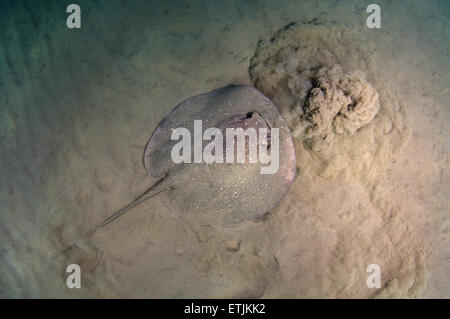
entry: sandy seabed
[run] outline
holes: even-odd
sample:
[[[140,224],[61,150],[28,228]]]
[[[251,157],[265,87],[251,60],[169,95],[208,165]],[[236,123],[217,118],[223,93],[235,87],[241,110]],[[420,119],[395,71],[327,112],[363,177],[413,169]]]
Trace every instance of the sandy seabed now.
[[[0,3],[0,297],[35,297],[143,297],[158,298],[209,297],[276,298],[386,298],[450,297],[449,142],[449,7],[446,1],[378,1],[382,11],[382,29],[367,29],[365,5],[358,1],[248,1],[175,1],[170,4],[145,1],[77,1],[82,9],[82,29],[70,30],[65,27],[65,7],[59,2],[7,1]],[[291,114],[297,76],[291,63],[339,64],[345,72],[363,71],[368,81],[379,93],[380,107],[373,121],[353,133],[334,137],[331,143],[313,148],[294,137],[298,172],[289,192],[277,208],[263,218],[224,228],[191,225],[166,213],[156,198],[138,207],[80,244],[79,248],[52,260],[54,254],[147,189],[156,180],[148,176],[142,164],[143,150],[157,124],[178,104],[189,97],[234,83],[254,85],[271,98],[283,114]],[[65,266],[75,263],[82,268],[82,289],[67,289]],[[368,264],[381,265],[381,289],[369,289],[366,285]],[[304,56],[284,50],[304,45]]]

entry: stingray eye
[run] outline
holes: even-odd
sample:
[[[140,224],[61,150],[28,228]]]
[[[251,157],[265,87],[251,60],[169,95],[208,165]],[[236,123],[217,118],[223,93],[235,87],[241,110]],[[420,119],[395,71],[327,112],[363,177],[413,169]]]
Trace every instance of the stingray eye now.
[[[269,129],[267,133],[267,150],[270,150],[271,146],[271,130]]]
[[[271,136],[270,129],[269,131],[265,137],[265,138],[260,139],[261,142],[260,143],[261,145],[266,147],[267,150],[270,150],[271,146]]]

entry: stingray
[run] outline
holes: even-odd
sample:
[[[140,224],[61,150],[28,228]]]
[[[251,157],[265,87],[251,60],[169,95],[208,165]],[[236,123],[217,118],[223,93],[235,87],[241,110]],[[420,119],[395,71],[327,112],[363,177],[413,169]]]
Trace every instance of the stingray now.
[[[160,123],[153,133],[145,149],[143,161],[147,173],[157,179],[156,183],[129,204],[87,232],[87,238],[117,218],[149,199],[158,196],[158,200],[169,213],[187,223],[220,227],[232,226],[239,223],[260,217],[272,210],[287,193],[295,175],[295,155],[293,143],[288,126],[281,116],[277,108],[267,97],[251,86],[239,85],[232,85],[187,99],[172,110]],[[181,127],[193,132],[194,120],[201,120],[204,128],[217,128],[224,132],[228,128],[263,128],[267,130],[269,137],[264,147],[271,148],[270,133],[273,128],[278,128],[279,136],[279,169],[273,174],[261,174],[262,162],[251,163],[247,161],[243,163],[175,163],[171,157],[171,151],[177,141],[171,139],[172,130]],[[55,256],[57,256],[73,248],[77,244],[73,244]],[[250,141],[246,140],[247,156]]]

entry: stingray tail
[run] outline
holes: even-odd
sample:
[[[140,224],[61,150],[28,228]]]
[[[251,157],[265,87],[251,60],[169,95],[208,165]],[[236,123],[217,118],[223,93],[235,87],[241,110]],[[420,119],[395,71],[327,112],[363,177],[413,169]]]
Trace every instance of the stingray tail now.
[[[173,186],[169,186],[159,190],[156,187],[164,181],[168,174],[165,174],[154,184],[132,202],[115,213],[107,218],[103,221],[92,228],[86,233],[85,238],[89,237],[99,230],[119,217],[123,215],[135,207],[141,204],[147,200],[156,196],[164,192],[173,190],[174,188]],[[51,258],[54,259],[60,256],[77,247],[77,243],[72,243],[72,244],[56,254]]]

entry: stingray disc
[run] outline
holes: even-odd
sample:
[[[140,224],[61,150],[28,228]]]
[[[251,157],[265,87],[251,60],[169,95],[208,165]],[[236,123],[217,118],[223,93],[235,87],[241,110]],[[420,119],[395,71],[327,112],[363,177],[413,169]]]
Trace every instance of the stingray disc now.
[[[295,155],[293,143],[287,125],[280,115],[275,105],[261,93],[251,86],[227,86],[227,87],[193,97],[183,102],[164,118],[154,132],[147,146],[144,156],[145,167],[150,175],[158,177],[168,173],[164,185],[173,185],[173,191],[161,195],[161,200],[170,213],[191,223],[205,225],[226,226],[261,216],[273,209],[288,191],[295,174]],[[179,142],[171,140],[172,131],[177,128],[187,128],[193,140],[194,120],[202,120],[203,133],[207,128],[217,128],[222,131],[224,144],[226,137],[226,128],[245,128],[254,127],[258,132],[260,128],[266,128],[271,133],[274,127],[279,129],[279,168],[274,174],[261,174],[261,166],[266,167],[270,164],[264,164],[259,160],[255,163],[249,163],[247,156],[245,163],[187,163],[175,164],[171,157],[172,147]],[[251,142],[248,138],[246,142],[246,154],[248,157]],[[202,148],[211,141],[203,141]],[[262,143],[259,137],[255,143]],[[264,147],[271,147],[273,141]]]

